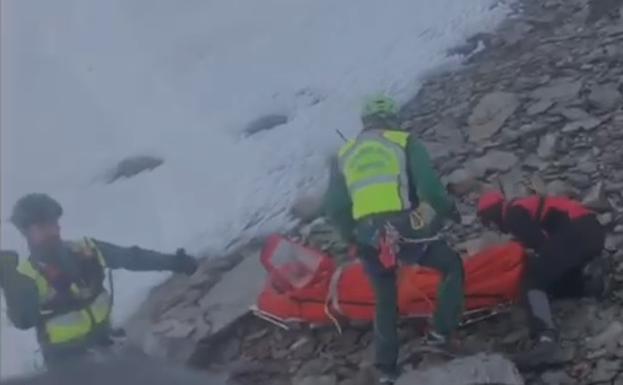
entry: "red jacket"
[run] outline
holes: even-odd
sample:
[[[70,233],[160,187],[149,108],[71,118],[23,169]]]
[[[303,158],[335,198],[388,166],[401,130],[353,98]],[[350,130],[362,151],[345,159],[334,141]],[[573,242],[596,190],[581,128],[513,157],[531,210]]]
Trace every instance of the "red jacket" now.
[[[537,220],[536,215],[542,199],[543,201],[539,221],[546,219],[548,215],[556,211],[567,216],[571,220],[573,220],[593,213],[592,211],[585,207],[579,202],[565,197],[542,197],[535,195],[518,199],[509,202],[506,207],[506,211],[510,207],[520,207],[528,211],[533,219]]]
[[[535,249],[539,249],[551,234],[556,233],[572,222],[578,219],[594,213],[579,202],[565,197],[542,197],[534,195],[509,201],[504,207],[502,225],[502,230],[511,234],[527,247]]]

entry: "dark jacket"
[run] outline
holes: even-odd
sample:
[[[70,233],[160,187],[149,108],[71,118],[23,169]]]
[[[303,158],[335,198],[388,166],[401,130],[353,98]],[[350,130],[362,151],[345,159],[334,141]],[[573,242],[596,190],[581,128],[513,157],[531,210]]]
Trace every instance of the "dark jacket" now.
[[[563,197],[542,197],[534,195],[513,200],[507,203],[504,208],[501,230],[512,235],[526,247],[536,250],[541,249],[548,238],[565,229],[575,220],[589,216],[594,216],[593,212],[586,208],[580,203],[571,199]]]
[[[30,278],[20,273],[15,269],[9,269],[3,268],[0,280],[6,301],[9,318],[18,329],[28,329],[38,325],[40,318],[40,300],[35,282]],[[136,246],[130,247],[122,247],[109,243],[92,239],[95,245],[99,248],[108,268],[113,269],[124,269],[134,271],[178,271],[178,257],[174,254],[165,254],[140,248]],[[73,251],[69,251],[70,260],[76,261],[76,255]],[[66,268],[62,269],[67,272]]]

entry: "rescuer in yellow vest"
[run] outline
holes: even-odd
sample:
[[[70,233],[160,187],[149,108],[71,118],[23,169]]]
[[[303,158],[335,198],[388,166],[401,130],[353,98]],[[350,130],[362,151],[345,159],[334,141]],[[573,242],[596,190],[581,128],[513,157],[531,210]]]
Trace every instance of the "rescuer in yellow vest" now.
[[[38,341],[48,368],[56,367],[74,357],[82,357],[92,348],[105,348],[112,345],[110,319],[113,302],[112,277],[109,270],[122,268],[135,271],[170,271],[191,275],[197,270],[197,261],[179,248],[176,254],[169,255],[134,247],[125,248],[90,238],[74,241],[62,241],[60,234],[59,219],[63,212],[59,203],[47,195],[35,193],[24,196],[16,203],[10,220],[26,238],[31,256],[20,263],[16,252],[2,251],[0,255],[0,284],[7,302],[8,316],[16,328],[23,329],[36,328]]]
[[[428,343],[443,344],[449,341],[460,320],[464,297],[463,291],[464,273],[461,259],[438,234],[446,217],[460,223],[460,214],[437,177],[426,149],[415,137],[399,128],[397,105],[392,99],[383,96],[370,99],[365,105],[362,116],[363,130],[356,138],[344,144],[333,164],[329,188],[324,199],[324,211],[342,231],[345,237],[357,243],[359,258],[363,263],[376,295],[375,337],[376,361],[380,383],[392,384],[398,374],[397,361],[398,354],[396,270],[400,263],[417,264],[438,270],[442,275],[432,331],[427,336]]]

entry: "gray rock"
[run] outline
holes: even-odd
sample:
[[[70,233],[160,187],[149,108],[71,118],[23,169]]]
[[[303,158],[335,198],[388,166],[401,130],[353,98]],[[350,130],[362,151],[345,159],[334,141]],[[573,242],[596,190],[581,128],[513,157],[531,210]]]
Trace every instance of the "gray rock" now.
[[[529,116],[533,116],[541,114],[547,111],[555,104],[552,100],[546,99],[542,100],[540,100],[534,103],[528,107],[526,111]]]
[[[514,344],[520,341],[528,338],[530,334],[530,332],[528,328],[524,326],[517,329],[506,335],[501,341],[502,344],[509,345]]]
[[[607,226],[612,223],[613,219],[613,217],[612,213],[606,213],[599,215],[598,218],[599,221],[602,225]]]
[[[473,141],[482,141],[488,139],[497,133],[505,122],[514,112],[520,104],[519,100],[515,94],[504,92],[493,92],[484,96],[477,105],[468,119],[468,123],[470,127],[470,139]]]
[[[313,196],[311,195],[309,196],[305,196],[300,198],[295,202],[290,211],[293,216],[298,219],[305,221],[309,221],[317,217],[321,214],[321,211],[323,203],[323,198],[321,195],[317,195]]]
[[[512,46],[523,40],[525,37],[525,35],[534,30],[533,26],[527,23],[521,22],[511,22],[501,28],[496,37],[502,40],[506,46]]]
[[[284,115],[278,114],[270,114],[258,118],[248,124],[244,131],[246,136],[250,136],[259,132],[269,130],[281,125],[288,123],[288,117]]]
[[[563,346],[559,347],[553,355],[546,361],[552,365],[559,365],[566,364],[574,360],[576,353],[576,348],[571,345],[567,346]]]
[[[110,184],[121,178],[129,178],[146,171],[152,171],[164,163],[164,160],[158,157],[146,155],[139,155],[126,158],[120,161],[116,167],[107,172],[106,183]]]
[[[97,359],[79,359],[72,365],[67,365],[61,370],[42,370],[31,374],[10,378],[3,378],[2,385],[49,385],[87,383],[94,385],[115,385],[136,384],[165,385],[177,384],[192,385],[224,385],[228,383],[226,373],[215,373],[211,371],[192,369],[180,364],[174,364],[165,360],[151,358],[135,352],[127,352]]]
[[[611,14],[619,10],[618,8],[621,6],[620,2],[616,0],[593,0],[588,2],[589,10],[588,14],[585,21],[587,25],[595,24],[597,22],[601,19],[606,18]]]
[[[541,158],[545,159],[549,159],[555,155],[556,149],[556,145],[558,138],[558,134],[552,133],[544,136],[540,139],[538,148],[537,149],[537,153]]]
[[[152,331],[157,334],[167,334],[173,331],[174,332],[170,334],[176,334],[175,329],[178,328],[177,334],[181,334],[181,337],[185,337],[190,334],[191,330],[184,334],[179,332],[179,329],[184,329],[186,326],[177,320],[173,319],[165,319],[155,323],[152,327]]]
[[[578,108],[565,108],[560,111],[560,114],[570,121],[583,120],[588,118],[592,116],[582,109]]]
[[[504,172],[510,170],[518,161],[517,156],[511,152],[496,150],[489,151],[483,156],[473,161],[468,165],[468,169],[476,173],[476,175],[483,176],[489,171],[500,171]]]
[[[526,187],[522,181],[523,175],[522,177],[521,167],[515,166],[508,172],[498,177],[498,183],[501,187],[508,199],[512,199],[525,196],[528,192]]]
[[[444,157],[449,155],[452,149],[448,143],[443,143],[428,141],[421,141],[426,148],[429,154],[434,163]]]
[[[563,370],[557,371],[552,371],[544,373],[541,377],[541,380],[547,385],[570,385],[575,383],[575,380],[571,377]]]
[[[611,83],[612,84],[598,85],[592,87],[588,96],[588,100],[590,105],[598,109],[604,110],[608,110],[614,108],[620,103],[621,99],[621,95],[618,89],[617,84]]]
[[[543,195],[547,195],[548,191],[547,190],[547,185],[539,175],[535,173],[530,178],[530,187],[531,191],[535,192],[535,193]]]
[[[522,167],[527,169],[542,170],[546,168],[547,167],[547,163],[545,162],[535,154],[531,154],[523,160]]]
[[[546,188],[548,195],[555,196],[570,196],[574,195],[574,191],[573,187],[566,182],[562,180],[556,180],[549,183]]]
[[[485,384],[514,385],[523,385],[524,382],[513,363],[500,355],[493,355],[480,354],[453,360],[441,365],[425,369],[406,372],[396,381],[396,385],[412,385],[416,384],[439,385],[462,385]]]
[[[295,385],[337,385],[337,380],[335,375],[324,375],[320,376],[311,376],[305,377],[301,379],[295,379],[292,384]]]
[[[296,375],[302,378],[312,376],[317,376],[323,374],[327,368],[332,364],[327,358],[314,358],[304,363]]]
[[[473,172],[461,168],[454,171],[448,176],[443,178],[447,185],[449,190],[454,194],[461,195],[465,194],[473,190],[478,187],[479,183],[476,178]]]
[[[610,208],[610,205],[607,199],[605,192],[605,186],[603,181],[599,181],[588,191],[582,203],[589,208],[597,210],[605,210]]]
[[[619,340],[623,335],[623,324],[618,321],[614,321],[604,330],[600,333],[593,337],[589,339],[586,345],[589,349],[596,350],[601,348],[605,346],[610,342]]]
[[[578,188],[583,189],[590,187],[593,183],[591,177],[585,174],[581,173],[569,173],[567,177],[568,181]]]
[[[592,174],[598,170],[598,167],[596,163],[593,159],[591,154],[589,153],[577,159],[577,170],[586,174]]]
[[[563,133],[570,133],[578,131],[582,129],[591,130],[597,127],[601,124],[601,120],[594,117],[590,117],[583,120],[571,122],[565,125],[562,130]]]
[[[623,235],[618,235],[620,234],[614,235],[610,234],[606,236],[605,245],[605,249],[611,251],[617,251],[619,247],[623,246]]]
[[[462,215],[461,217],[462,219],[461,224],[464,225],[468,226],[472,225],[476,223],[478,219],[476,215]]]
[[[555,80],[549,85],[538,88],[531,93],[531,97],[534,99],[542,99],[554,101],[565,101],[577,98],[578,95],[582,87],[582,82],[574,80],[570,78],[562,78]]]
[[[462,134],[458,120],[453,118],[444,118],[437,123],[432,129],[436,136],[443,140],[444,143],[456,144],[460,144],[464,142],[463,134]]]
[[[595,383],[604,382],[610,381],[615,378],[619,371],[621,366],[621,360],[599,360],[596,366],[591,373],[590,379],[591,383]]]

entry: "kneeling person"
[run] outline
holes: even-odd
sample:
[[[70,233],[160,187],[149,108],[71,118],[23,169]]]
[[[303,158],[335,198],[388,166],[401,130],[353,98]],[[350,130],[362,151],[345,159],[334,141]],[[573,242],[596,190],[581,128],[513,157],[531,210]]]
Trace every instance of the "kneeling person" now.
[[[495,191],[484,194],[480,199],[478,205],[478,215],[485,225],[494,224],[500,231],[510,234],[527,248],[533,250],[535,255],[528,259],[526,275],[523,283],[525,300],[531,319],[532,332],[538,337],[538,343],[532,355],[525,356],[537,361],[552,353],[557,340],[557,331],[552,317],[548,295],[563,296],[580,296],[588,294],[598,295],[604,288],[603,274],[597,274],[592,281],[585,279],[586,266],[598,266],[599,258],[605,244],[605,231],[594,213],[579,202],[565,197],[543,197],[537,195],[506,201],[502,193]]]

